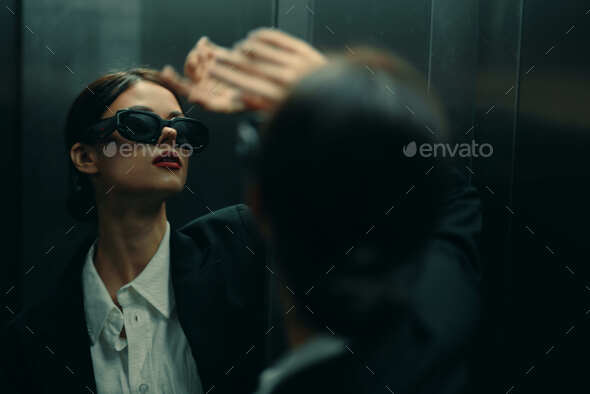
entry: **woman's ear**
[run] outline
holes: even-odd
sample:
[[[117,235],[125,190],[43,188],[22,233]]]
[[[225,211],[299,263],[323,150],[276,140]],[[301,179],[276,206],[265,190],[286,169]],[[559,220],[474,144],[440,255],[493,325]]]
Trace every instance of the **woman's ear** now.
[[[98,173],[97,159],[98,159],[96,150],[88,145],[78,142],[76,142],[70,149],[70,157],[73,164],[76,169],[80,172],[88,174],[94,174]]]

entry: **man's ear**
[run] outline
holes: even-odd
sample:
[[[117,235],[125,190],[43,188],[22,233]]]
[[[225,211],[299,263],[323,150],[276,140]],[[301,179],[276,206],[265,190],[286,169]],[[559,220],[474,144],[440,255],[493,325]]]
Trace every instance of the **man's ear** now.
[[[265,238],[270,238],[271,234],[271,228],[270,221],[268,217],[265,213],[264,208],[262,205],[261,193],[259,185],[257,182],[248,182],[245,188],[245,201],[252,211],[255,218],[259,226],[261,232]]]
[[[94,174],[98,173],[97,158],[98,160],[97,154],[98,156],[97,150],[89,146],[89,145],[77,142],[70,148],[70,157],[73,164],[75,168],[79,171],[83,173],[90,174]]]

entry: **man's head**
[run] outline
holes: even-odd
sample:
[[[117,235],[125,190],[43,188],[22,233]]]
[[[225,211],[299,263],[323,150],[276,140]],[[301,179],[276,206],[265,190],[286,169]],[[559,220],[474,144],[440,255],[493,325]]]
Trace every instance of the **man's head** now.
[[[353,56],[336,56],[330,63],[301,80],[267,122],[261,133],[261,145],[255,160],[249,200],[277,251],[280,273],[299,299],[317,310],[316,317],[331,322],[352,333],[363,329],[363,325],[383,312],[394,311],[400,305],[398,295],[387,280],[389,273],[408,259],[426,238],[437,217],[437,209],[445,189],[445,165],[420,156],[408,157],[403,149],[410,144],[432,143],[446,134],[445,121],[438,103],[428,94],[425,82],[414,69],[399,58],[377,50],[359,48]]]

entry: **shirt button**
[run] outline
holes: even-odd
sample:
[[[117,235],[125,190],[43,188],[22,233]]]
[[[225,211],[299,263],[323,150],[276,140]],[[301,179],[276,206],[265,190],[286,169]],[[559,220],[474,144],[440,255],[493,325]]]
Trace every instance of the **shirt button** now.
[[[142,383],[139,387],[139,391],[142,393],[147,393],[149,390],[149,385],[144,383]]]

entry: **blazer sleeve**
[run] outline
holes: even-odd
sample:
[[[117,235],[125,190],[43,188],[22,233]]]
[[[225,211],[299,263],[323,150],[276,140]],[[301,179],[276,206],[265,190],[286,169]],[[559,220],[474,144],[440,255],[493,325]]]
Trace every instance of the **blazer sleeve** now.
[[[480,267],[479,244],[482,226],[481,204],[478,191],[474,186],[470,185],[466,176],[460,173],[457,169],[453,168],[450,175],[451,186],[449,191],[445,197],[440,218],[434,230],[433,240],[437,241],[441,248],[445,246],[449,254],[457,258],[467,271],[477,278],[480,273]]]
[[[410,317],[405,319],[399,330],[388,338],[377,351],[368,358],[367,362],[395,392],[410,392],[418,394],[451,393],[456,394],[469,392],[470,376],[470,350],[473,337],[479,324],[480,306],[479,281],[479,258],[478,247],[481,228],[481,208],[478,192],[459,171],[452,169],[451,180],[452,184],[444,198],[440,218],[433,228],[427,241],[417,254],[416,259],[405,265],[398,278],[408,293]]]
[[[417,279],[412,290],[413,307],[429,335],[417,384],[419,393],[454,393],[469,392],[470,376],[470,354],[475,336],[480,323],[481,309],[479,243],[482,225],[481,205],[478,192],[458,170],[452,169],[451,181],[452,185],[444,201],[440,218],[417,266]]]
[[[266,253],[267,246],[264,241],[260,232],[258,225],[255,220],[254,216],[251,210],[247,205],[243,204],[237,204],[236,209],[241,221],[243,232],[243,236],[246,243],[253,246],[257,250],[264,254]],[[252,250],[256,253],[254,249]]]
[[[0,360],[0,392],[9,394],[18,393],[34,393],[33,387],[28,386],[32,383],[26,373],[29,368],[24,356],[28,352],[22,337],[23,323],[21,322],[23,315],[21,314],[14,319],[3,326],[0,332],[0,346],[2,350]]]
[[[452,186],[445,197],[440,218],[433,230],[432,235],[421,254],[418,262],[415,266],[416,281],[412,287],[414,307],[441,345],[447,349],[454,349],[472,335],[479,320],[480,310],[480,269],[479,242],[482,224],[481,205],[478,192],[458,170],[452,169]]]

